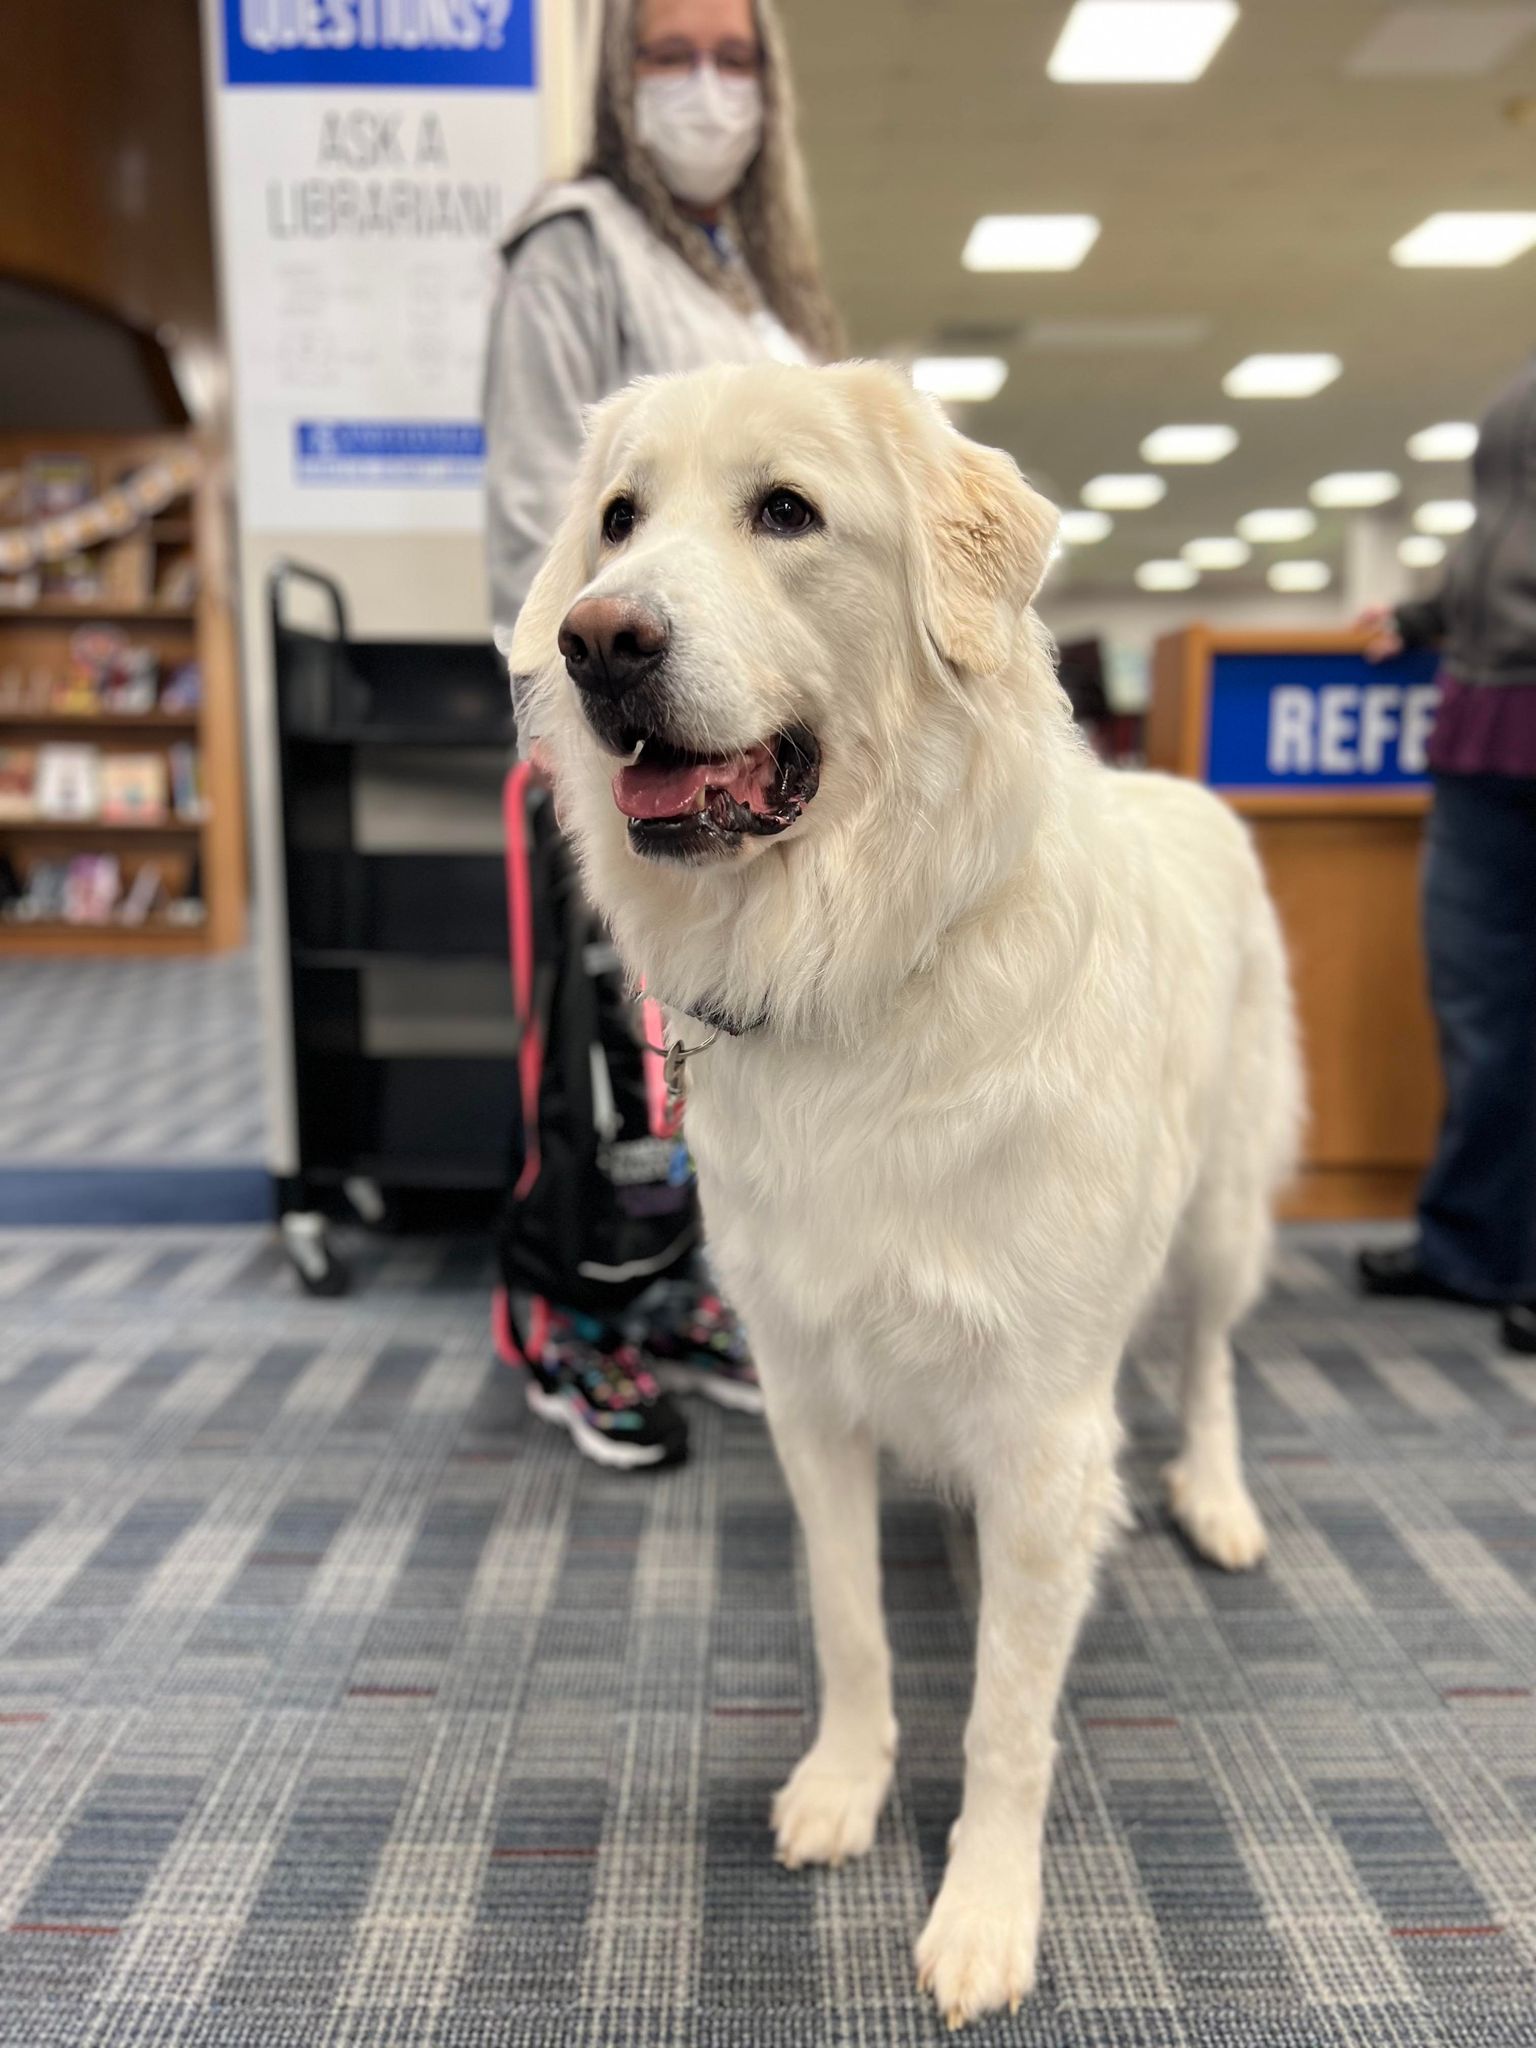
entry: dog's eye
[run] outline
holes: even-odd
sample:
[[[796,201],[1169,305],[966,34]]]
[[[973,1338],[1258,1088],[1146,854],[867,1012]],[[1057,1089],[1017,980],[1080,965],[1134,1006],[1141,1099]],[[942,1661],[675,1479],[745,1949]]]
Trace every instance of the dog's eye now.
[[[627,538],[637,522],[637,511],[633,499],[620,495],[610,502],[603,515],[602,531],[605,541],[615,545]]]
[[[766,494],[759,506],[757,522],[763,530],[778,536],[792,536],[807,533],[820,524],[820,518],[815,508],[800,494],[785,487],[775,487]]]

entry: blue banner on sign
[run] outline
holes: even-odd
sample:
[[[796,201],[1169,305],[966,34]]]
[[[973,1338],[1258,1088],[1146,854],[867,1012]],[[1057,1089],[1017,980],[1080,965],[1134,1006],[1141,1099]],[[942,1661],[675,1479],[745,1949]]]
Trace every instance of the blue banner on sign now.
[[[481,89],[531,88],[535,82],[534,15],[536,0],[224,0],[225,80],[229,86],[395,87]]]
[[[294,476],[298,483],[329,485],[429,485],[478,486],[483,480],[485,445],[483,427],[477,422],[404,422],[316,421],[297,423],[294,430]]]
[[[1212,787],[1249,790],[1359,787],[1412,788],[1424,785],[1427,774],[1426,751],[1438,695],[1434,679],[1439,661],[1431,650],[1420,650],[1378,666],[1350,653],[1279,652],[1262,654],[1216,653],[1211,664],[1207,778]]]

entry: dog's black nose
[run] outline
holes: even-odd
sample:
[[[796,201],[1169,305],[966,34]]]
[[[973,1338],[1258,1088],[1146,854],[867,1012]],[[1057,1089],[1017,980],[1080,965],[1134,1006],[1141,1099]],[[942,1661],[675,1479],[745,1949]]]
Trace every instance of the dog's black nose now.
[[[598,698],[621,699],[661,663],[670,641],[666,621],[635,599],[623,597],[581,599],[568,613],[559,632],[558,645],[571,678],[581,690]]]

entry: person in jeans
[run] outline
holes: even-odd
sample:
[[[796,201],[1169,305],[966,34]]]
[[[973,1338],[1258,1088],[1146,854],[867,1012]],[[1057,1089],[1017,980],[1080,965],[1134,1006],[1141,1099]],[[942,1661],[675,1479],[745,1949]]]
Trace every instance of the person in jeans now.
[[[1438,597],[1365,615],[1373,658],[1384,659],[1408,646],[1434,644],[1443,649],[1440,705],[1429,754],[1433,785],[1423,884],[1424,938],[1446,1089],[1446,1107],[1435,1156],[1419,1192],[1417,1236],[1404,1246],[1360,1253],[1360,1282],[1371,1294],[1437,1296],[1500,1306],[1504,1342],[1517,1352],[1536,1353],[1536,363],[1534,357],[1492,406],[1483,422],[1474,464],[1475,522],[1453,559]]]
[[[772,0],[606,0],[601,12],[591,151],[581,176],[542,189],[508,237],[490,337],[485,404],[488,458],[488,567],[497,644],[509,646],[511,629],[561,515],[583,438],[584,409],[636,377],[769,357],[800,361],[836,354],[837,322],[821,276],[795,131],[789,77]],[[535,1412],[568,1428],[578,1448],[605,1466],[671,1464],[686,1453],[686,1424],[668,1394],[695,1390],[733,1407],[761,1409],[755,1372],[737,1321],[700,1277],[661,1291],[629,1329],[551,1305],[537,1361]],[[539,768],[537,737],[519,716],[520,740]]]

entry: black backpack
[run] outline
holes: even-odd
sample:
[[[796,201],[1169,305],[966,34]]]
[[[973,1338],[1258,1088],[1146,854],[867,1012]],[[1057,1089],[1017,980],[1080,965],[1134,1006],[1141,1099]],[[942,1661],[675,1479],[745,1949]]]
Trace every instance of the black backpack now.
[[[538,1354],[540,1315],[525,1336],[514,1306],[521,1296],[607,1320],[620,1316],[650,1285],[685,1268],[700,1238],[695,1176],[663,1079],[659,1015],[654,1004],[635,1002],[603,924],[586,901],[547,792],[534,785],[527,763],[519,763],[507,778],[504,807],[514,1002],[521,1033],[519,1055],[522,1119],[497,1246],[501,1283],[495,1314],[502,1347],[521,1357]]]

